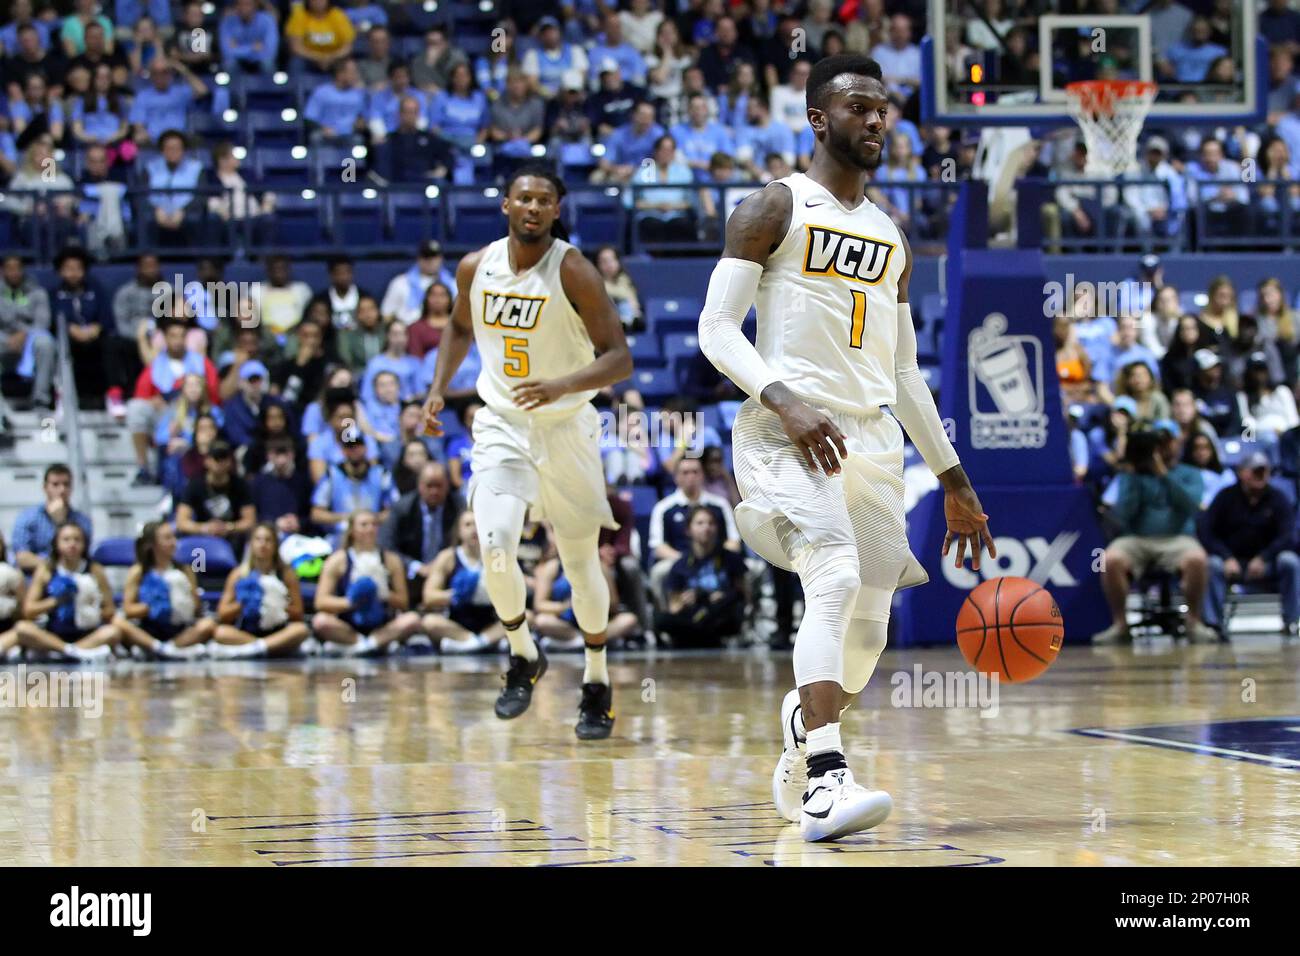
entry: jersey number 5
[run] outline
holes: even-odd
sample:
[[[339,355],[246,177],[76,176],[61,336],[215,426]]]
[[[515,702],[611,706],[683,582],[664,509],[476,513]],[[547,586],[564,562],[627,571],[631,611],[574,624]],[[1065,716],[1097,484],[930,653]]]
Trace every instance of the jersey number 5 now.
[[[864,290],[850,290],[853,302],[851,319],[850,344],[852,348],[861,349],[865,326],[865,321],[867,305],[867,296]]]
[[[527,351],[528,339],[520,337],[505,336],[504,341],[504,372],[507,376],[523,378],[529,376],[529,359]]]

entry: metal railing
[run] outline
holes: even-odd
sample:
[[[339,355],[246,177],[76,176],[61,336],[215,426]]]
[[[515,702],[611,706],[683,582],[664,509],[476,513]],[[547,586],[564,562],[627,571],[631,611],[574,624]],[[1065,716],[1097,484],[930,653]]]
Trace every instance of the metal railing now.
[[[74,506],[86,513],[90,512],[88,473],[86,468],[80,417],[80,404],[74,372],[66,317],[60,312],[57,316],[56,332],[57,336],[58,383],[59,404],[62,418],[61,425],[68,454],[68,465],[73,477],[72,501]]]
[[[319,253],[346,248],[355,254],[408,254],[420,240],[438,238],[452,255],[469,251],[505,234],[500,208],[501,185],[380,184],[362,179],[354,183],[331,182],[296,185],[250,185],[247,195],[275,198],[270,214],[226,219],[209,207],[213,198],[231,207],[235,198],[230,190],[211,186],[156,188],[140,185],[126,187],[122,200],[125,233],[106,257],[128,257],[142,250],[181,249],[189,256],[219,255],[238,259],[271,251]],[[586,248],[610,243],[624,252],[717,254],[723,247],[726,218],[741,199],[766,185],[755,180],[720,183],[696,181],[679,183],[584,184],[569,186],[561,222]],[[17,215],[0,204],[0,246],[32,249],[35,260],[48,263],[67,240],[86,241],[89,223],[82,218],[96,200],[77,191],[75,215],[60,213],[55,193],[7,192],[0,199],[37,199],[31,215]],[[959,184],[925,181],[872,184],[871,195],[888,200],[888,208],[915,241],[943,241]],[[185,223],[177,230],[160,229],[154,218],[154,202],[170,196],[185,197]],[[655,208],[677,203],[675,210]]]

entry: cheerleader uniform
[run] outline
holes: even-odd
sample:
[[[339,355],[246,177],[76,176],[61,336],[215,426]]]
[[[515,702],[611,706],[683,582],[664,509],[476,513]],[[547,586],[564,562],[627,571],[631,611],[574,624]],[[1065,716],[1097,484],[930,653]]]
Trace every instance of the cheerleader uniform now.
[[[278,631],[288,623],[289,590],[283,581],[274,574],[265,574],[252,570],[235,584],[235,596],[242,608],[235,624],[237,628],[257,638],[265,638]]]
[[[197,612],[192,586],[187,574],[178,566],[161,571],[153,569],[142,574],[139,586],[138,601],[148,606],[148,613],[136,622],[141,629],[159,641],[171,641],[187,628],[194,624]]]
[[[58,599],[58,604],[44,619],[43,627],[67,643],[74,644],[86,637],[103,625],[102,598],[98,582],[89,572],[89,562],[84,560],[76,571],[69,571],[61,566],[57,567],[46,589],[46,597]]]
[[[482,574],[483,564],[470,559],[462,546],[455,549],[455,567],[449,581],[451,600],[448,615],[451,620],[473,633],[478,634],[493,624],[498,618],[491,603]]]
[[[19,589],[23,579],[22,573],[7,563],[0,561],[0,634],[7,631],[14,626],[19,617],[18,599]]]
[[[346,551],[347,565],[338,583],[336,594],[351,600],[353,608],[339,616],[359,634],[367,636],[383,626],[393,618],[394,612],[387,602],[390,591],[390,580],[382,551],[359,552],[350,548]]]

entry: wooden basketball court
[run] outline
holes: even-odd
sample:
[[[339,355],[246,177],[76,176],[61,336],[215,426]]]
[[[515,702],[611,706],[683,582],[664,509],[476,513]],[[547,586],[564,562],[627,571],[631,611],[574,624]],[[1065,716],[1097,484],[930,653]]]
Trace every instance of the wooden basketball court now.
[[[490,715],[499,682],[497,660],[425,658],[111,665],[106,671],[102,717],[67,709],[6,706],[0,710],[0,861],[7,864],[204,866],[469,865],[943,866],[1181,864],[1186,865],[1291,864],[1300,856],[1300,649],[1271,640],[1217,648],[1175,648],[1169,643],[1107,651],[1067,646],[1055,667],[1033,684],[1000,687],[996,716],[974,709],[891,706],[893,675],[962,668],[956,650],[890,651],[843,728],[851,765],[862,781],[893,793],[896,811],[880,829],[834,845],[806,846],[770,806],[770,777],[779,744],[776,711],[791,678],[789,656],[762,652],[624,655],[611,661],[618,721],[610,741],[579,745],[572,732],[581,658],[557,655],[529,714],[510,724]]]

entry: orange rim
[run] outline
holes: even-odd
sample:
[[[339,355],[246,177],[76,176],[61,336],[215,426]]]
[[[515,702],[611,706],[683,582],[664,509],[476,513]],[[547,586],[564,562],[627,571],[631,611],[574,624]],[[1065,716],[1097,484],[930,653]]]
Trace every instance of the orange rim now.
[[[1142,103],[1149,102],[1154,96],[1158,85],[1148,81],[1116,80],[1095,80],[1070,83],[1066,87],[1066,92],[1079,108],[1088,113],[1113,114],[1116,102],[1127,101]]]

